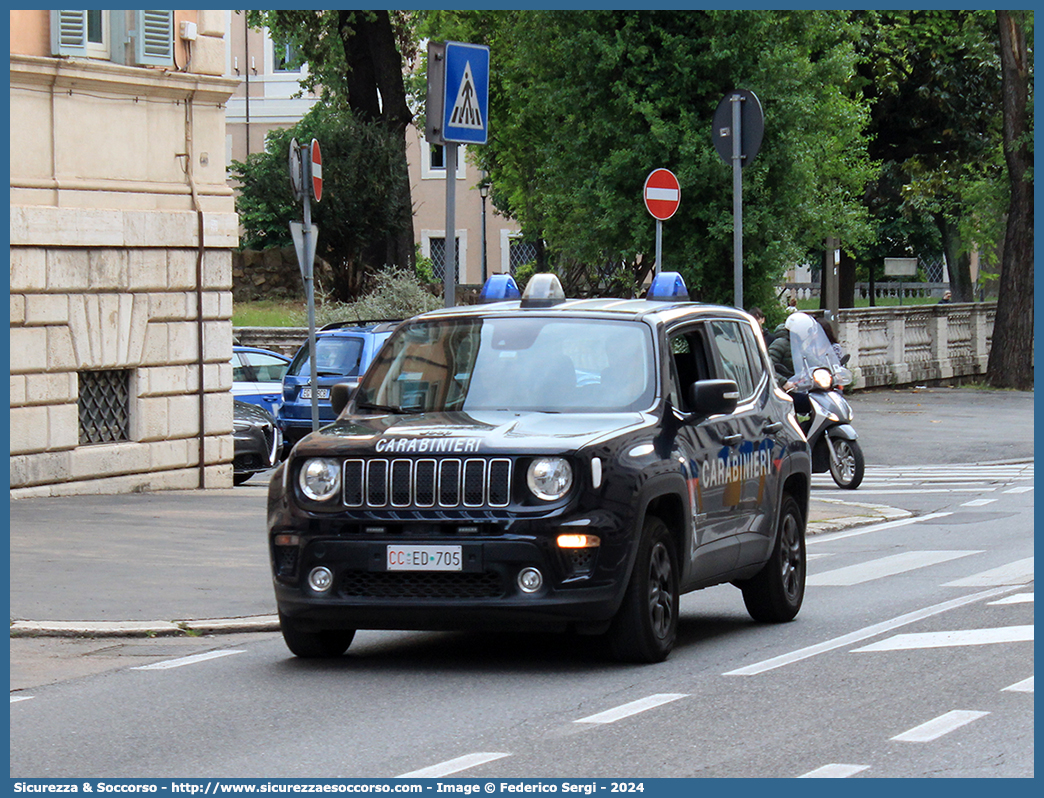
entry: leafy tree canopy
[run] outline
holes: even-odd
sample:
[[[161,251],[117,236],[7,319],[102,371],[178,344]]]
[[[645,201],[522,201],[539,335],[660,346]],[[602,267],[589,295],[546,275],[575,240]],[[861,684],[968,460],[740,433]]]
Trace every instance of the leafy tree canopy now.
[[[670,168],[678,177],[682,188],[681,208],[663,227],[664,265],[682,272],[692,292],[704,299],[732,302],[732,168],[719,158],[711,141],[711,118],[726,91],[746,87],[759,95],[766,119],[762,151],[744,170],[744,281],[748,303],[762,303],[784,268],[830,235],[857,242],[869,234],[862,193],[873,172],[863,135],[869,116],[853,85],[860,28],[842,12],[480,11],[427,13],[420,31],[433,37],[488,43],[491,47],[490,142],[477,156],[492,177],[496,207],[519,220],[528,237],[545,241],[553,264],[579,289],[618,267],[632,287],[653,261],[655,224],[642,205],[643,180],[656,167]]]
[[[236,206],[244,229],[243,246],[257,249],[291,244],[288,222],[301,219],[300,205],[293,198],[289,182],[288,157],[292,137],[304,144],[315,138],[320,140],[323,154],[323,201],[312,204],[312,222],[319,227],[317,254],[332,265],[335,278],[334,295],[341,298],[357,296],[363,290],[372,271],[365,268],[362,257],[369,247],[405,230],[412,235],[412,217],[399,198],[408,187],[399,168],[401,153],[397,142],[387,136],[380,123],[360,121],[343,103],[318,103],[295,127],[268,132],[264,152],[251,154],[245,163],[236,161],[231,166],[231,176],[242,184]]]

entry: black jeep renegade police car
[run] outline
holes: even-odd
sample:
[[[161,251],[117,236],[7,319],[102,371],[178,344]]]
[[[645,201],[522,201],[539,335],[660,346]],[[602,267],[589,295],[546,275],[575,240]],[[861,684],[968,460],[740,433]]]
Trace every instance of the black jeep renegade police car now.
[[[270,556],[282,633],[289,650],[301,657],[340,656],[358,629],[552,629],[604,636],[615,658],[644,663],[665,660],[675,643],[680,594],[728,581],[740,588],[748,611],[757,621],[788,622],[800,611],[805,585],[805,532],[810,484],[810,457],[790,399],[777,388],[762,338],[752,318],[732,308],[690,303],[679,274],[658,274],[646,299],[567,300],[553,275],[535,275],[524,298],[430,312],[403,323],[392,334],[354,392],[335,385],[336,422],[302,439],[272,477],[268,502]],[[494,284],[517,298],[517,287]]]

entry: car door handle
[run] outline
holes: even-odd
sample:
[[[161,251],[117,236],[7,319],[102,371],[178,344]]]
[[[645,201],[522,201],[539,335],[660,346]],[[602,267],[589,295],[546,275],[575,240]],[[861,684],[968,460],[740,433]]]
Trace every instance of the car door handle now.
[[[723,438],[723,443],[727,446],[732,446],[740,443],[743,438],[742,434],[737,433],[735,434],[728,435]]]
[[[772,423],[766,424],[763,428],[763,432],[770,434],[778,432],[781,430],[783,425],[782,422],[777,421]]]

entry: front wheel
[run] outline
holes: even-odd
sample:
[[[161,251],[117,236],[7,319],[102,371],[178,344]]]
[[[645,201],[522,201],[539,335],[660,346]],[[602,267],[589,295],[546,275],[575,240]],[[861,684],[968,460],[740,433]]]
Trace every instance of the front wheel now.
[[[865,459],[858,441],[839,438],[829,438],[826,443],[833,450],[829,463],[829,467],[832,478],[839,487],[846,489],[855,489],[862,483],[865,467]]]
[[[741,588],[745,605],[752,618],[757,621],[778,623],[792,620],[800,609],[803,599],[806,571],[805,542],[805,522],[797,501],[791,495],[786,495],[783,500],[777,528],[777,538],[769,560],[759,573],[750,579],[738,584]]]
[[[317,632],[305,631],[295,622],[280,612],[279,614],[280,628],[286,645],[291,652],[300,658],[331,658],[343,655],[354,639],[355,629],[322,630]]]
[[[652,516],[645,523],[633,572],[621,606],[609,629],[607,636],[612,656],[619,661],[643,663],[661,662],[668,657],[676,640],[679,602],[677,562],[673,542],[664,521]]]

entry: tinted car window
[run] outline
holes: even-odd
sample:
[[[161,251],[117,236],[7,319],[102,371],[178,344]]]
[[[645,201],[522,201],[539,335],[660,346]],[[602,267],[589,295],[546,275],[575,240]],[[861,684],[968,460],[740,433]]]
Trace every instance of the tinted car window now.
[[[567,410],[614,411],[640,409],[651,404],[654,391],[651,332],[644,326],[591,319],[516,318],[413,323],[399,330],[385,345],[360,388],[359,403],[398,407],[415,412],[454,410],[528,410],[558,412]]]
[[[332,336],[316,339],[316,360],[318,376],[329,375],[354,376],[359,374],[359,366],[363,348],[363,339],[354,337]],[[290,367],[289,373],[293,375],[306,375],[310,372],[309,349],[307,345],[299,350]]]
[[[240,359],[250,365],[253,375],[252,380],[264,382],[280,382],[288,366],[287,361],[265,354],[254,352],[245,352],[239,354]]]
[[[753,394],[754,383],[739,323],[735,322],[713,321],[709,325],[724,373],[720,377],[733,380],[737,383],[741,397],[746,398]]]
[[[765,361],[753,331],[748,325],[741,325],[741,329],[744,341],[746,345],[751,376],[755,387],[759,384],[766,370]]]

